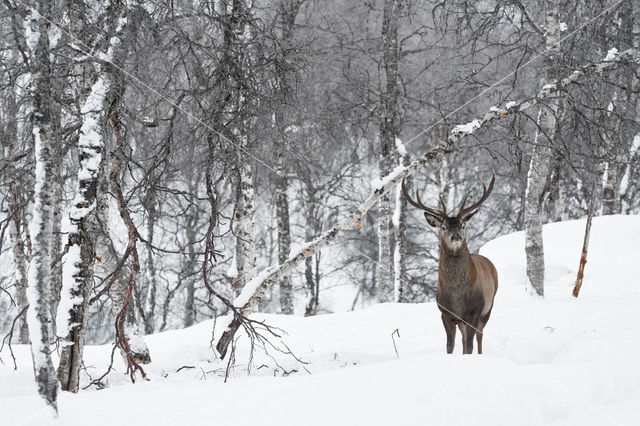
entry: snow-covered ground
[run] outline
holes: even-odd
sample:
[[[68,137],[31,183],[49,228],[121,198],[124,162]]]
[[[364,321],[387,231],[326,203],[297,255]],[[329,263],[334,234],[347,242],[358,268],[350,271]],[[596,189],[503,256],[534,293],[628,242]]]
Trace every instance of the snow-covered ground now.
[[[128,383],[117,358],[117,372],[108,376],[109,388],[60,395],[58,422],[49,419],[33,383],[28,346],[15,346],[19,369],[14,372],[8,352],[0,353],[0,424],[13,426],[30,425],[251,425],[575,425],[640,424],[640,216],[615,216],[595,218],[583,287],[579,299],[571,297],[583,238],[584,220],[548,225],[544,228],[547,272],[545,300],[525,294],[523,233],[508,235],[487,243],[480,252],[491,258],[499,269],[500,283],[493,314],[485,330],[484,355],[461,356],[461,341],[457,341],[455,355],[445,355],[445,335],[435,303],[409,305],[383,304],[363,311],[306,318],[265,315],[253,316],[288,332],[273,343],[284,342],[305,364],[271,349],[272,359],[259,350],[249,364],[246,342],[239,342],[235,368],[224,384],[225,363],[217,360],[209,346],[213,324],[210,320],[190,328],[147,336],[153,363],[147,367],[149,382]],[[101,375],[109,361],[110,345],[86,347],[86,371],[94,377]]]

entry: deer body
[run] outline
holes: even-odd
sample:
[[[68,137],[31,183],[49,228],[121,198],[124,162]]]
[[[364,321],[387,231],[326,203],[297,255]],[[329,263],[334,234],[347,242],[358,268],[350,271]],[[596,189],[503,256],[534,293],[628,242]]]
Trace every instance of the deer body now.
[[[439,228],[440,242],[439,271],[436,298],[447,337],[447,353],[453,353],[457,325],[462,335],[463,354],[473,353],[473,338],[476,337],[478,345],[478,353],[482,354],[482,342],[483,330],[490,316],[498,284],[498,280],[496,268],[489,259],[478,254],[471,254],[468,250],[465,233],[466,225],[477,212],[477,208],[484,202],[492,190],[495,179],[495,174],[488,189],[484,186],[483,195],[479,201],[466,208],[466,195],[459,212],[456,216],[451,217],[447,215],[444,201],[440,198],[443,210],[431,209],[423,205],[416,191],[417,201],[410,199],[403,180],[402,189],[405,196],[411,204],[425,211],[425,217],[431,226]]]

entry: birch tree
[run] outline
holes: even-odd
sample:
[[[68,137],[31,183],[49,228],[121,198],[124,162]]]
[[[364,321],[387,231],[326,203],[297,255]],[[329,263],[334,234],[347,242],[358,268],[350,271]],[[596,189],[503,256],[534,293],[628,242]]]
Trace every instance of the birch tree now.
[[[63,289],[58,318],[58,335],[64,338],[65,344],[62,351],[58,374],[62,389],[77,393],[79,386],[79,377],[83,353],[87,317],[86,312],[89,300],[88,294],[93,282],[93,266],[96,258],[111,263],[114,257],[109,251],[108,242],[94,217],[98,199],[97,195],[106,143],[104,128],[106,124],[106,113],[109,107],[115,84],[112,63],[122,63],[124,33],[127,25],[126,9],[119,1],[113,1],[107,9],[107,23],[108,45],[100,55],[101,62],[96,63],[96,78],[81,109],[82,123],[78,145],[80,168],[78,172],[78,185],[69,216],[71,227],[68,238],[66,259],[64,270]],[[103,215],[105,202],[104,198],[100,203]]]
[[[394,302],[409,302],[408,296],[409,290],[408,288],[409,282],[406,271],[406,264],[407,260],[406,255],[406,229],[407,225],[406,220],[407,201],[402,195],[401,188],[397,186],[395,194],[395,206],[393,216],[394,239],[395,241],[393,257],[394,265]],[[409,166],[410,162],[409,155],[404,145],[400,139],[396,137],[396,148],[399,166],[405,167]]]
[[[303,0],[283,0],[279,5],[277,16],[279,31],[279,37],[278,44],[282,46],[279,50],[275,63],[275,84],[276,98],[280,104],[274,114],[276,129],[276,137],[280,139],[276,143],[278,155],[278,174],[276,178],[276,213],[278,233],[278,259],[279,263],[285,262],[290,253],[291,239],[288,190],[289,184],[287,161],[285,155],[288,139],[292,132],[287,124],[293,120],[285,118],[291,111],[287,107],[292,101],[293,94],[290,81],[293,77],[291,73],[293,68],[290,63],[293,59],[291,55],[293,34],[296,17],[301,4]],[[281,313],[294,314],[292,281],[290,275],[284,275],[279,284]]]
[[[379,164],[380,178],[384,179],[391,171],[394,157],[391,152],[395,149],[395,142],[399,132],[398,93],[398,62],[399,58],[398,37],[398,24],[401,0],[385,0],[383,10],[382,37],[382,44],[384,76],[384,86],[381,82],[380,91],[380,159]],[[386,194],[382,194],[378,204],[378,277],[377,302],[390,302],[393,286],[393,266],[392,246],[393,227],[389,196]]]
[[[23,312],[27,307],[27,271],[28,259],[26,251],[25,239],[27,236],[24,210],[26,206],[24,180],[21,175],[20,171],[24,166],[23,162],[25,155],[20,149],[20,141],[25,138],[25,126],[19,123],[24,115],[25,111],[21,112],[15,99],[23,97],[20,88],[20,81],[16,81],[16,88],[10,88],[5,98],[6,106],[6,123],[3,133],[0,156],[5,164],[2,185],[6,190],[8,230],[15,270],[14,277],[16,291],[15,295],[18,311]],[[18,320],[18,343],[23,344],[29,344],[28,324],[24,313]],[[24,80],[24,75],[17,79]]]
[[[244,0],[230,0],[230,4],[222,3],[228,11],[227,17],[229,25],[225,31],[225,53],[227,57],[223,60],[226,67],[235,67],[231,73],[231,109],[227,111],[228,119],[233,128],[232,133],[237,149],[237,180],[235,186],[236,200],[233,221],[233,229],[236,239],[235,260],[238,276],[233,280],[232,284],[237,294],[256,274],[256,254],[255,209],[253,175],[253,169],[251,163],[251,158],[248,154],[250,148],[248,131],[250,127],[250,121],[247,115],[247,109],[251,105],[247,95],[247,88],[251,59],[248,46],[251,42],[252,32],[249,21],[251,17],[251,2]]]
[[[546,102],[542,103],[538,115],[534,145],[528,172],[525,199],[525,245],[527,269],[527,276],[532,289],[539,295],[544,296],[544,277],[545,273],[543,239],[542,234],[543,192],[549,172],[549,165],[556,126],[556,115],[558,111],[562,96],[556,85],[557,80],[560,76],[558,66],[560,59],[560,35],[559,2],[555,0],[546,0],[545,30],[545,88],[549,93]]]
[[[50,16],[50,2],[38,2],[27,8],[24,20],[24,38],[18,38],[27,60],[27,66],[31,75],[30,89],[32,108],[32,117],[35,163],[35,187],[32,217],[29,226],[31,233],[32,250],[29,264],[27,298],[29,305],[27,317],[35,377],[39,393],[48,405],[57,413],[57,397],[58,385],[51,357],[50,345],[54,336],[50,336],[51,315],[49,307],[51,299],[51,276],[52,208],[53,186],[55,163],[60,160],[54,157],[56,137],[52,120],[52,82],[50,55],[49,24],[46,18]]]

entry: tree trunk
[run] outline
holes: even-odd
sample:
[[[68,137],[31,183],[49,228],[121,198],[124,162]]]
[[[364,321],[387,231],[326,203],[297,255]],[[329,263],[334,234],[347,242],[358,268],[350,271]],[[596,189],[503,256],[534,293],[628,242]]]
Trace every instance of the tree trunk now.
[[[58,313],[57,328],[59,336],[64,338],[65,343],[61,355],[58,376],[63,390],[77,392],[79,388],[79,375],[82,364],[87,320],[86,311],[88,304],[88,296],[93,284],[93,268],[96,257],[94,241],[98,233],[94,226],[96,222],[93,218],[97,204],[97,190],[102,170],[103,154],[106,146],[104,131],[109,96],[113,90],[114,78],[110,68],[100,64],[97,68],[97,77],[81,109],[82,123],[78,145],[80,168],[78,172],[78,185],[69,216],[71,226],[67,243],[68,251],[64,267],[61,298]],[[114,60],[114,50],[120,49],[122,33],[126,22],[123,11],[116,7],[112,11],[114,15],[113,27],[107,31],[112,35],[105,56],[107,61]]]
[[[395,239],[394,258],[394,301],[404,303],[409,302],[409,281],[406,272],[406,208],[407,202],[406,198],[402,196],[401,188],[397,187],[395,195],[395,208],[393,218],[394,235]],[[409,156],[405,148],[400,139],[396,139],[396,147],[398,154],[400,165],[405,167],[409,166],[410,162]]]
[[[305,211],[305,242],[309,242],[316,238],[318,226],[317,225],[316,211],[317,207],[316,200],[316,190],[309,174],[305,172],[304,177],[304,183],[306,188]],[[314,278],[313,267],[313,257],[310,256],[305,259],[305,284],[308,294],[308,298],[305,310],[305,316],[313,316],[317,314],[319,305],[319,273],[318,269],[319,261],[316,262],[316,273]]]
[[[278,263],[280,264],[286,261],[289,256],[291,243],[289,217],[289,207],[287,191],[288,187],[288,180],[284,170],[281,170],[282,176],[277,176],[276,201],[276,210],[278,233]],[[290,275],[285,275],[280,282],[280,304],[282,314],[290,315],[294,313],[292,281]]]
[[[534,146],[527,179],[527,185],[525,197],[525,246],[528,280],[533,290],[539,295],[544,296],[544,279],[545,273],[544,254],[542,230],[543,196],[546,180],[549,174],[549,165],[556,126],[556,115],[558,111],[560,100],[560,93],[557,89],[556,82],[558,75],[558,63],[560,59],[560,52],[559,45],[560,37],[559,6],[557,1],[547,0],[546,5],[545,45],[547,52],[545,60],[546,72],[545,87],[550,95],[548,101],[540,104]]]
[[[588,247],[589,243],[592,220],[595,208],[595,200],[597,188],[597,182],[595,179],[591,189],[591,195],[589,201],[589,208],[586,223],[584,240],[577,276],[572,295],[577,298],[581,288],[584,275],[584,271],[587,260]]]
[[[185,298],[184,315],[184,327],[192,326],[196,322],[195,297],[195,288],[197,268],[197,257],[195,248],[198,241],[196,232],[199,220],[199,211],[197,205],[197,196],[200,177],[196,175],[195,180],[189,180],[189,203],[195,207],[187,211],[185,227],[186,227],[187,247],[187,264],[185,268],[184,278],[186,281],[185,290],[186,294]]]
[[[9,232],[15,266],[15,275],[16,297],[18,311],[21,312],[28,305],[27,296],[27,264],[24,249],[24,244],[20,232],[21,216],[19,212],[9,208],[9,215],[14,217],[10,220],[9,227]],[[18,326],[18,342],[21,344],[29,344],[28,322],[23,314],[19,319]]]
[[[234,74],[230,81],[233,103],[229,112],[229,122],[236,121],[232,129],[237,149],[237,168],[239,179],[235,189],[236,193],[236,205],[233,221],[233,230],[236,238],[235,257],[238,276],[232,280],[232,286],[236,294],[240,293],[242,289],[256,274],[256,255],[255,212],[253,178],[253,173],[250,158],[247,154],[250,148],[248,132],[250,125],[249,111],[251,104],[247,96],[246,87],[249,83],[249,71],[251,56],[248,51],[249,40],[252,33],[249,23],[251,16],[251,5],[247,5],[244,0],[233,0],[231,7],[231,12],[229,26],[227,33],[227,61],[234,61],[240,71],[240,75]]]
[[[195,226],[197,225],[197,218],[193,218],[190,214],[187,224],[186,234],[188,240],[187,253],[188,257],[187,262],[187,267],[185,268],[186,294],[184,312],[184,327],[189,327],[196,323],[195,307],[194,303],[195,299],[195,281],[194,277],[196,272],[196,255],[194,245],[196,242]]]
[[[236,238],[236,247],[235,256],[238,275],[232,283],[236,295],[240,294],[242,288],[256,275],[255,218],[254,197],[251,167],[248,163],[239,165],[239,181],[236,189],[237,193],[236,198],[236,208],[233,225],[234,231]],[[240,158],[247,158],[241,153]]]
[[[99,181],[97,195],[96,214],[92,216],[94,222],[91,226],[94,237],[94,244],[97,267],[101,269],[103,277],[110,277],[114,274],[118,274],[109,292],[111,299],[111,310],[113,317],[117,317],[123,306],[128,286],[129,272],[127,267],[118,268],[119,257],[110,236],[109,218],[110,214],[108,195],[110,191],[106,175],[108,165],[105,160]],[[151,361],[149,350],[138,327],[133,310],[129,308],[124,329],[128,340],[137,342],[133,356],[141,363],[146,364]],[[121,353],[126,364],[126,354]]]
[[[290,104],[291,89],[289,81],[292,76],[289,62],[293,60],[289,52],[293,48],[292,42],[294,27],[301,0],[287,0],[281,2],[278,9],[278,16],[280,32],[279,37],[280,48],[276,56],[275,63],[276,76],[275,81],[275,92],[281,106],[274,111],[275,125],[279,136],[276,147],[279,159],[278,175],[276,179],[276,212],[278,232],[278,259],[279,263],[285,262],[290,253],[290,247],[291,243],[288,192],[289,180],[287,175],[288,171],[286,155],[289,133],[287,129],[290,115],[287,108]],[[279,283],[280,293],[280,306],[282,314],[294,314],[294,297],[291,276],[286,274]]]
[[[155,311],[157,283],[156,269],[154,261],[153,242],[157,212],[156,207],[155,191],[151,188],[145,201],[145,208],[147,211],[147,250],[146,269],[145,274],[147,286],[143,309],[144,311],[144,325],[145,335],[153,334],[155,330]]]
[[[380,128],[380,160],[379,164],[380,178],[384,178],[392,171],[393,159],[392,153],[398,133],[398,112],[397,108],[398,94],[398,22],[400,6],[399,0],[385,0],[383,12],[382,35],[382,41],[385,87],[380,86],[380,101],[381,105]],[[392,299],[393,269],[392,251],[391,247],[393,229],[389,197],[387,193],[380,196],[378,207],[378,273],[377,302],[388,302]]]
[[[53,183],[54,189],[53,188],[52,213],[52,238],[51,253],[52,259],[57,259],[60,255],[62,251],[62,241],[63,237],[62,230],[62,217],[63,195],[63,184],[61,176],[62,175],[61,160],[56,166],[56,178]],[[58,306],[61,298],[63,276],[62,278],[63,265],[57,264],[52,270],[52,298],[50,308],[52,319],[52,333],[56,334],[56,326]],[[64,157],[61,151],[55,157],[62,159]]]
[[[1,149],[0,154],[5,165],[4,178],[2,184],[7,186],[7,209],[8,229],[15,269],[14,280],[16,290],[15,294],[18,312],[22,312],[24,308],[28,305],[26,292],[27,288],[27,257],[25,253],[25,246],[22,234],[24,226],[24,200],[22,183],[17,174],[17,170],[25,165],[17,163],[21,160],[16,160],[18,141],[22,139],[22,132],[18,133],[18,107],[16,101],[16,95],[15,91],[10,91],[6,101],[7,116],[6,137],[0,139]],[[21,315],[18,321],[18,343],[23,344],[29,344],[28,324],[25,315]]]
[[[54,145],[56,139],[52,122],[51,71],[48,30],[50,26],[43,17],[48,17],[50,4],[46,2],[38,2],[34,9],[29,9],[25,21],[25,37],[29,60],[27,65],[33,78],[31,85],[32,116],[35,162],[35,186],[32,218],[29,227],[31,234],[32,256],[29,264],[27,298],[29,305],[27,312],[34,372],[39,393],[48,405],[57,413],[57,395],[58,385],[51,357],[51,315],[49,309],[51,298],[51,258],[52,226],[51,222],[54,172],[56,161],[53,154],[57,151]]]

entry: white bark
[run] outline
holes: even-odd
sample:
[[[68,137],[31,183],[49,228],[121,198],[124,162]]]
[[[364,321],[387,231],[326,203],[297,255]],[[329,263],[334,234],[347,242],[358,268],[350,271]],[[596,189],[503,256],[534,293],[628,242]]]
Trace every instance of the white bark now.
[[[248,130],[251,126],[247,110],[250,105],[244,86],[249,80],[248,68],[251,62],[251,55],[248,50],[252,36],[252,30],[248,21],[251,17],[251,3],[244,0],[234,0],[231,5],[231,19],[234,42],[232,46],[228,46],[233,59],[241,65],[243,81],[232,81],[233,95],[235,100],[231,114],[231,120],[240,116],[244,118],[233,131],[236,138],[236,144],[238,148],[238,167],[239,181],[236,190],[236,207],[233,225],[236,238],[236,248],[235,252],[238,272],[238,277],[231,283],[237,295],[248,281],[249,282],[256,274],[255,206],[254,202],[253,171],[248,157],[249,143]]]
[[[234,233],[236,237],[236,251],[235,253],[238,276],[233,282],[234,289],[238,295],[242,289],[256,274],[255,210],[253,185],[250,165],[246,163],[241,166],[239,171],[240,177],[237,198],[236,210],[234,220]],[[246,158],[243,154],[241,157]]]
[[[6,132],[6,138],[1,139],[2,147],[0,154],[5,165],[2,183],[6,188],[8,230],[15,268],[14,279],[16,289],[15,294],[18,312],[22,312],[28,304],[26,295],[27,285],[27,257],[25,253],[25,245],[23,239],[22,230],[24,226],[24,201],[22,184],[16,173],[19,168],[24,167],[23,163],[16,164],[18,141],[23,140],[23,127],[17,125],[19,115],[16,101],[17,93],[11,92],[6,100],[7,117]],[[29,344],[29,337],[26,317],[23,313],[18,320],[17,326],[18,332],[18,343],[23,344]]]
[[[398,26],[399,12],[401,5],[398,0],[385,0],[383,9],[382,38],[382,47],[384,70],[384,87],[380,86],[380,153],[379,170],[381,179],[385,178],[391,171],[394,157],[392,153],[398,133],[398,112],[397,108],[398,94]],[[378,205],[378,230],[377,297],[379,303],[391,301],[394,284],[394,275],[392,247],[392,236],[394,232],[392,220],[389,195],[385,193],[381,195]]]
[[[555,83],[557,63],[560,59],[560,50],[558,44],[560,40],[560,32],[558,15],[559,11],[558,1],[548,0],[546,4],[545,34],[546,62],[546,76],[545,83],[552,83],[545,85],[549,92],[549,100],[541,105],[537,121],[537,126],[532,155],[527,178],[527,186],[525,196],[525,246],[528,280],[533,290],[539,295],[544,296],[544,277],[545,273],[543,239],[542,233],[543,195],[546,180],[549,174],[549,166],[556,127],[556,114],[559,108],[560,100],[560,94]]]
[[[402,195],[401,187],[396,187],[395,198],[395,207],[393,217],[393,226],[395,239],[394,256],[394,301],[399,302],[408,302],[409,291],[408,286],[409,283],[406,274],[406,260],[405,262],[406,252],[405,246],[406,240],[406,209],[407,201]],[[400,165],[407,167],[410,163],[409,156],[405,148],[400,139],[396,139],[396,147],[398,154]]]
[[[53,156],[55,139],[51,119],[50,103],[51,83],[49,52],[48,26],[42,16],[49,16],[48,2],[38,3],[38,10],[29,9],[24,24],[24,31],[29,60],[27,64],[33,77],[30,88],[33,108],[33,130],[35,162],[35,177],[34,200],[32,216],[29,226],[31,232],[32,256],[29,264],[27,298],[29,305],[27,312],[34,372],[39,393],[56,414],[58,385],[50,353],[51,338],[50,333],[51,316],[49,310],[49,305],[51,298],[51,259],[50,250],[52,238],[51,207],[53,171],[55,158]]]

